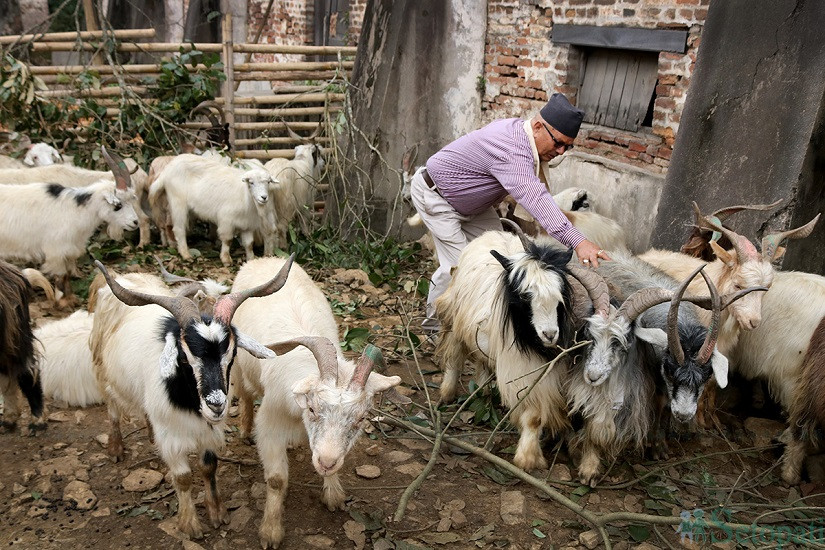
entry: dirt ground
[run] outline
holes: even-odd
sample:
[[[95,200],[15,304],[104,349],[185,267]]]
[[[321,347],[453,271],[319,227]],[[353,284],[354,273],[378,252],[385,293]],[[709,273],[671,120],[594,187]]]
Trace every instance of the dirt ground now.
[[[171,485],[159,476],[167,471],[148,440],[142,419],[123,426],[126,460],[114,465],[102,446],[109,426],[105,407],[69,408],[48,400],[49,423],[46,432],[30,438],[17,433],[0,435],[0,546],[37,549],[184,548],[188,550],[256,547],[266,487],[255,449],[238,438],[237,417],[230,418],[217,483],[230,510],[232,523],[216,530],[208,526],[200,477],[195,482],[198,510],[206,531],[203,539],[191,542],[175,528],[176,500]],[[433,443],[403,430],[373,422],[350,454],[341,473],[349,498],[346,511],[329,512],[319,500],[321,481],[312,468],[308,449],[296,448],[290,454],[290,488],[285,504],[285,537],[281,548],[399,548],[506,548],[515,549],[596,548],[600,540],[585,519],[549,499],[543,492],[455,446],[444,444],[430,473],[410,500],[402,521],[392,521],[403,492],[431,459]],[[820,511],[806,507],[823,505],[818,482],[787,489],[778,479],[776,464],[781,449],[770,440],[782,426],[777,421],[748,419],[734,414],[722,418],[733,426],[722,431],[696,432],[670,444],[670,459],[652,463],[633,450],[622,454],[596,490],[575,483],[575,465],[564,445],[548,440],[544,450],[552,468],[531,473],[594,513],[626,512],[669,516],[701,509],[709,519],[713,510],[724,509],[731,520],[748,525],[758,514],[781,508],[791,509],[759,519],[772,534],[779,525],[820,525]],[[420,406],[404,411],[383,403],[385,412],[427,425],[427,393],[435,400],[440,375],[432,357],[433,343],[424,340],[416,352],[422,378],[402,329],[407,324],[415,329],[422,313],[423,299],[415,294],[415,281],[433,269],[429,259],[421,253],[418,270],[403,273],[396,292],[372,286],[362,273],[309,270],[333,303],[343,335],[357,336],[356,328],[367,328],[384,352],[389,372],[403,377],[405,391]],[[615,549],[680,547],[676,526],[624,521],[607,528]],[[489,404],[480,399],[460,415],[450,433],[482,446],[491,432],[491,422],[474,423],[489,412]],[[188,266],[172,260],[171,267],[229,282],[240,258],[235,255],[236,265],[230,270],[202,257]],[[709,532],[696,532],[693,547],[739,548],[720,530],[712,540]],[[68,315],[71,311],[54,309],[39,295],[32,309],[38,323]],[[516,437],[510,428],[496,438],[495,453],[509,460]],[[378,466],[366,479],[355,470],[363,465]],[[137,487],[124,488],[124,479],[140,476]],[[447,418],[457,409],[454,404],[442,410]],[[107,263],[123,270],[124,261]],[[466,392],[470,371],[463,377]]]

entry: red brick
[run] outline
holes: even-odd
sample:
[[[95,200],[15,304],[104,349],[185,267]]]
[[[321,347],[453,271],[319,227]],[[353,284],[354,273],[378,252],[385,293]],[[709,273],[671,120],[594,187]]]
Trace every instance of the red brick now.
[[[630,142],[628,146],[629,149],[633,151],[641,152],[645,152],[647,148],[645,144],[640,143],[636,142]]]
[[[639,152],[633,151],[628,150],[625,154],[625,155],[627,158],[636,159],[639,157]]]
[[[639,160],[643,161],[647,163],[652,163],[653,159],[654,158],[650,155],[643,153],[642,152],[639,156]]]
[[[700,0],[677,0],[677,4],[694,5],[698,5],[700,4]]]
[[[515,60],[515,65],[518,67],[532,67],[533,65],[533,61],[529,58],[524,58],[524,57]]]
[[[679,15],[684,18],[690,20],[694,19],[694,10],[692,9],[683,9],[679,10]]]
[[[694,12],[694,16],[697,21],[703,21],[707,20],[708,10],[704,8],[700,9],[696,9]]]
[[[533,79],[526,82],[527,86],[532,88],[539,89],[543,88],[543,83],[542,81],[537,79]]]
[[[515,65],[516,61],[516,59],[512,56],[499,56],[498,61],[500,65]]]
[[[655,92],[658,97],[664,97],[672,95],[673,86],[659,85],[655,87]]]
[[[673,85],[677,83],[678,79],[677,75],[660,75],[658,79],[660,85]]]
[[[671,158],[672,154],[672,148],[668,147],[660,147],[657,152],[657,156],[668,160]]]

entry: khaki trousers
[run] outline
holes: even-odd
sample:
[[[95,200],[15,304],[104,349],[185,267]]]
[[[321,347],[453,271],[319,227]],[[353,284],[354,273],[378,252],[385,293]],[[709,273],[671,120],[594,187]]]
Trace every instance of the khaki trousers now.
[[[432,277],[427,302],[427,317],[422,324],[422,328],[433,330],[439,329],[439,323],[435,315],[435,301],[446,289],[451,279],[451,269],[457,265],[460,254],[469,242],[486,231],[503,229],[498,214],[492,207],[476,216],[465,216],[457,212],[436,190],[428,186],[422,175],[422,167],[414,175],[411,182],[411,201],[434,239],[439,266]]]

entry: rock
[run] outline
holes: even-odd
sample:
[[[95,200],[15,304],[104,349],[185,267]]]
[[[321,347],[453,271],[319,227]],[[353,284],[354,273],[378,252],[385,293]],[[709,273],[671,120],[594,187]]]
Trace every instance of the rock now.
[[[415,477],[417,477],[423,470],[425,466],[424,464],[417,462],[412,463],[404,464],[395,468],[395,470],[401,473]]]
[[[387,456],[387,460],[393,463],[399,463],[404,462],[412,458],[412,454],[402,451],[395,450],[388,453]]]
[[[34,470],[27,470],[23,472],[22,476],[22,480],[24,484],[28,484],[37,474]]]
[[[638,497],[634,495],[625,495],[623,502],[625,510],[629,512],[633,512],[640,513],[643,511]]]
[[[48,420],[54,422],[69,422],[72,418],[72,414],[68,411],[57,411],[52,413],[48,415]]]
[[[572,477],[568,465],[558,463],[553,465],[548,474],[548,478],[552,480],[565,481],[572,481]]]
[[[49,476],[55,475],[64,476],[72,475],[78,470],[85,469],[85,465],[82,464],[76,456],[65,456],[48,460],[41,462],[38,468],[40,475]]]
[[[254,482],[251,488],[250,494],[253,499],[262,499],[266,498],[267,488],[266,484],[262,482]]]
[[[332,548],[336,542],[334,540],[326,536],[322,535],[306,535],[303,540],[309,547],[325,549],[323,548]]]
[[[103,433],[105,434],[98,434],[94,439],[103,447],[107,447],[109,438],[108,434]]]
[[[343,526],[346,537],[354,543],[356,550],[360,550],[364,548],[366,542],[365,527],[362,523],[352,520],[348,520]]]
[[[371,284],[367,273],[360,269],[339,269],[332,275],[332,279],[338,282],[349,285],[354,283],[361,284]]]
[[[254,512],[247,506],[242,506],[230,514],[230,523],[228,529],[238,532],[241,532],[252,518],[254,516]]]
[[[374,542],[373,550],[392,550],[396,548],[396,546],[385,538],[380,538]]]
[[[88,470],[84,469],[80,469],[76,471],[75,471],[74,475],[77,480],[84,481],[89,481],[89,477]]]
[[[76,410],[74,414],[76,424],[81,424],[85,419],[87,415],[84,411]]]
[[[355,468],[357,476],[367,479],[373,479],[377,478],[381,475],[381,471],[379,467],[374,465],[361,465]]]
[[[30,519],[31,518],[39,517],[48,513],[48,509],[44,507],[38,505],[34,505],[28,510],[27,515]]]
[[[372,457],[376,456],[381,453],[380,452],[380,446],[376,444],[372,444],[374,445],[371,445],[365,449],[365,454]]]
[[[62,442],[60,442],[53,445],[53,450],[57,451],[65,448],[68,447],[68,443]]]
[[[205,548],[199,544],[190,540],[184,540],[182,544],[183,549],[186,550],[205,550]]]
[[[140,468],[131,472],[123,479],[122,484],[124,490],[132,492],[140,492],[153,490],[159,486],[163,479],[163,474],[157,471],[144,468]]]
[[[107,517],[111,515],[111,513],[110,508],[106,507],[95,510],[91,513],[92,517]]]
[[[97,498],[91,490],[89,484],[77,480],[69,483],[64,490],[63,499],[65,501],[72,501],[76,503],[78,509],[83,510],[90,510],[97,504]]]
[[[771,444],[773,439],[779,437],[785,429],[785,425],[777,421],[768,419],[753,417],[749,417],[744,422],[744,429],[753,440],[755,446],[766,446]]]
[[[525,496],[519,491],[504,491],[501,495],[500,513],[503,521],[506,525],[517,525],[523,522],[526,513],[525,506]]]
[[[591,530],[580,533],[578,539],[579,543],[583,545],[590,550],[594,550],[601,542],[601,537],[596,530]]]
[[[13,494],[17,495],[21,494],[26,491],[26,487],[18,483],[14,483],[12,490]]]
[[[644,542],[634,547],[633,546],[633,550],[660,550],[660,547],[654,545],[646,542]]]
[[[188,535],[180,531],[177,526],[178,521],[176,516],[172,516],[162,521],[158,524],[158,528],[168,535],[178,540],[183,541],[189,539]]]

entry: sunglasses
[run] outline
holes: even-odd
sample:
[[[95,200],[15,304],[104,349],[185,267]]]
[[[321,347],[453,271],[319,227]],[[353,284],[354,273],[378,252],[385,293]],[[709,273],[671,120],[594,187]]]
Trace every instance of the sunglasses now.
[[[559,147],[563,147],[562,153],[574,148],[574,144],[569,144],[563,143],[557,140],[546,126],[542,123],[542,127],[543,127],[550,137],[554,145],[553,148],[556,149]]]

